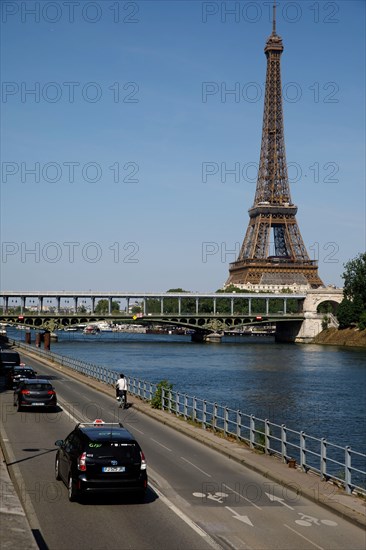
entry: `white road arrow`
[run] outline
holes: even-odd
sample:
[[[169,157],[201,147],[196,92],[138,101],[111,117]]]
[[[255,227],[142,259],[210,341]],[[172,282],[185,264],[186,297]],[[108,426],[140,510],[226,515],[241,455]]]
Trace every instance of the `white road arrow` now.
[[[247,524],[253,527],[253,525],[251,521],[248,517],[249,516],[243,516],[239,514],[234,510],[227,506],[224,507],[230,511],[230,512],[234,514],[234,518]]]
[[[278,502],[285,506],[291,510],[293,510],[295,509],[286,503],[283,498],[277,497],[276,496],[269,493],[265,493],[269,499],[273,502]]]

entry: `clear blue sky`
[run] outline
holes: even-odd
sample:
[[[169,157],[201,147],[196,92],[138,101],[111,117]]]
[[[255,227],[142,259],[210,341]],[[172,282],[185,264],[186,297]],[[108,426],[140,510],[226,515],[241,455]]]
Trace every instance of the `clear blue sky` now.
[[[1,238],[2,244],[1,289],[160,291],[178,287],[193,291],[213,291],[222,286],[228,275],[228,263],[235,260],[247,227],[256,184],[255,167],[259,162],[266,60],[263,49],[271,30],[269,2],[142,1],[36,2],[2,1]],[[319,259],[319,272],[324,282],[342,286],[343,264],[365,249],[365,2],[361,1],[279,2],[276,27],[286,46],[282,56],[286,149],[293,200],[298,207],[297,220],[310,256]],[[236,6],[240,9],[233,14],[224,11]]]

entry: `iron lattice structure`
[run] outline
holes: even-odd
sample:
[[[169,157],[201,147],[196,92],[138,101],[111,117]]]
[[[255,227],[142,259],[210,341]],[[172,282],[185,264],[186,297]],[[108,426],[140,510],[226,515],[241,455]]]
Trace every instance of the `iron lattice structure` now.
[[[296,220],[297,207],[292,203],[289,185],[285,149],[280,57],[284,49],[282,39],[276,32],[275,4],[274,6],[273,31],[266,43],[264,51],[267,58],[266,82],[260,162],[254,203],[249,212],[250,220],[237,261],[230,264],[229,275],[226,285],[251,283],[255,285],[261,284],[290,285],[295,283],[317,287],[323,284],[318,274],[317,261],[310,260]]]

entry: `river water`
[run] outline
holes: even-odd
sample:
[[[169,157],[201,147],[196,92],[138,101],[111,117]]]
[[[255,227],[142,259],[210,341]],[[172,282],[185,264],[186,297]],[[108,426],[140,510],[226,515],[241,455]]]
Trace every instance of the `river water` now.
[[[126,375],[155,383],[165,379],[172,383],[176,391],[226,405],[230,408],[281,424],[298,431],[302,430],[315,437],[325,437],[328,441],[342,446],[347,445],[361,452],[366,453],[366,349],[297,344],[276,344],[272,338],[256,337],[227,338],[219,344],[192,343],[189,336],[156,334],[106,333],[95,335],[59,332],[59,342],[51,342],[51,350],[56,353],[72,357],[122,372]],[[9,336],[24,340],[24,333],[8,328]]]

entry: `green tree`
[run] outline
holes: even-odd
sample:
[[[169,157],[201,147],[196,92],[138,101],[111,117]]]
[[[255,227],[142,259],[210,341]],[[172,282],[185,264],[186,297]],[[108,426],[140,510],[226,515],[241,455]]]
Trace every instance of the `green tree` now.
[[[106,299],[103,299],[99,300],[93,312],[97,315],[107,315],[109,311],[109,301]],[[114,301],[112,301],[111,308],[111,312],[113,313],[117,313],[120,311],[120,307],[118,302]]]
[[[341,327],[348,326],[354,323],[360,323],[363,325],[364,314],[366,311],[366,253],[360,253],[357,257],[344,264],[345,271],[342,276],[344,280],[344,299],[338,308],[337,315]]]
[[[173,384],[171,384],[168,380],[164,379],[157,384],[155,393],[154,394],[151,400],[151,407],[157,409],[161,409],[162,407],[162,390],[164,389],[165,394],[167,395],[169,391],[173,390]]]
[[[339,324],[339,329],[347,328],[356,323],[357,313],[356,308],[354,302],[347,299],[343,299],[339,305],[337,311],[337,317]]]
[[[344,280],[344,295],[346,299],[359,302],[366,311],[366,253],[360,253],[355,259],[351,260],[344,265],[345,270],[342,276]]]

